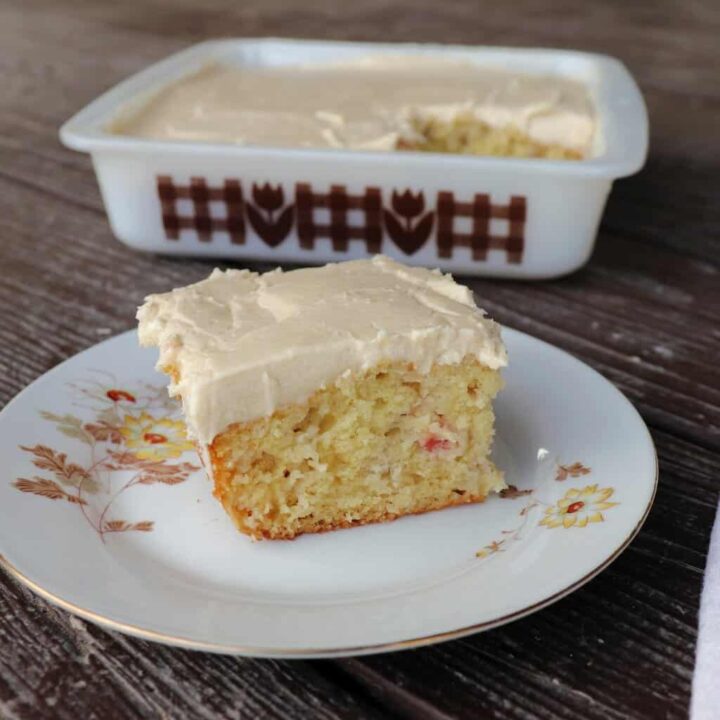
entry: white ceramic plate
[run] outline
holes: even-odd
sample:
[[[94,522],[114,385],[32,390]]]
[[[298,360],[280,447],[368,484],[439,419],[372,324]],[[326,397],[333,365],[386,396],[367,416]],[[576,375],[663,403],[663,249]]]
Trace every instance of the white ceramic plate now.
[[[325,656],[367,653],[418,646],[490,628],[532,612],[573,591],[609,564],[631,541],[648,513],[656,487],[657,459],[649,433],[629,401],[599,374],[564,352],[521,333],[505,329],[504,336],[512,363],[505,373],[507,386],[497,401],[498,433],[496,460],[517,490],[485,503],[284,542],[253,542],[236,531],[215,500],[195,454],[185,448],[177,407],[165,397],[165,379],[153,370],[155,352],[138,348],[134,331],[109,340],[73,357],[32,384],[0,413],[0,454],[4,469],[0,490],[0,561],[12,575],[47,599],[93,622],[148,639],[210,651],[259,656]]]

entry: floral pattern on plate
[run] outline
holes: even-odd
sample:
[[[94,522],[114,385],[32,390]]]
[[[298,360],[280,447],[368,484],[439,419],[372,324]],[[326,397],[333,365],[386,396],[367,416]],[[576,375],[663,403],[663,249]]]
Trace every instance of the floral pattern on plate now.
[[[604,521],[603,511],[613,508],[619,503],[607,501],[614,494],[614,487],[599,488],[597,483],[580,488],[570,488],[557,503],[546,509],[545,515],[539,524],[551,528],[561,527],[566,528],[576,527],[583,528],[590,524]]]
[[[562,497],[551,503],[545,502],[535,496],[535,491],[528,489],[521,490],[512,484],[500,493],[500,498],[511,499],[526,496],[531,497],[522,508],[519,514],[523,519],[517,528],[502,531],[502,537],[492,541],[476,552],[476,557],[485,558],[505,550],[513,542],[521,538],[526,527],[530,511],[537,507],[545,507],[544,513],[537,525],[551,529],[561,527],[566,529],[575,527],[583,528],[592,523],[596,523],[605,521],[604,512],[620,504],[608,501],[615,491],[612,487],[601,488],[596,484],[578,488],[569,488]],[[569,478],[577,478],[591,473],[591,469],[580,462],[569,464],[561,464],[558,460],[556,464],[555,481],[563,481]]]
[[[129,520],[112,516],[113,505],[120,495],[135,486],[156,484],[175,485],[183,482],[200,467],[190,462],[176,462],[184,453],[193,449],[193,444],[188,440],[184,423],[172,415],[177,413],[176,404],[167,397],[166,388],[145,384],[134,388],[118,387],[113,375],[97,372],[98,378],[70,384],[76,407],[91,412],[91,420],[84,420],[76,413],[57,414],[46,411],[39,412],[43,419],[54,424],[58,432],[83,444],[85,448],[73,459],[46,444],[20,445],[23,451],[30,454],[32,464],[39,473],[29,477],[19,477],[12,483],[19,491],[48,499],[65,501],[77,507],[86,521],[104,542],[107,534],[133,531],[151,532],[155,522],[149,519]]]

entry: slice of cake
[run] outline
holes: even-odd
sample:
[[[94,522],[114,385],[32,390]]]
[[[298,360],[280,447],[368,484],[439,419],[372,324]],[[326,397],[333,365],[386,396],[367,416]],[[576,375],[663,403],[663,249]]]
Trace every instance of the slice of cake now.
[[[477,309],[470,291],[437,271],[406,267],[380,255],[371,260],[353,261],[318,268],[260,274],[244,270],[214,271],[207,280],[168,293],[149,296],[138,312],[140,344],[160,347],[158,367],[171,377],[170,394],[181,397],[189,434],[194,438],[217,497],[240,530],[255,538],[283,538],[373,522],[484,500],[489,493],[505,488],[502,475],[490,460],[494,419],[491,401],[503,385],[499,370],[507,361],[498,326]]]

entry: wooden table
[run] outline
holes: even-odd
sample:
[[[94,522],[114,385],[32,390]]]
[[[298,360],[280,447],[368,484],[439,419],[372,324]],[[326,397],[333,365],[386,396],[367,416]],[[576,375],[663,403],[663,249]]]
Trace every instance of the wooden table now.
[[[61,148],[56,137],[59,124],[102,90],[145,65],[202,38],[226,35],[279,35],[371,40],[420,40],[580,48],[619,56],[636,76],[649,104],[652,130],[651,158],[641,175],[616,183],[602,226],[597,249],[587,267],[566,280],[538,283],[470,281],[485,306],[497,320],[568,349],[617,384],[636,405],[651,428],[661,459],[660,493],[645,528],[621,558],[590,584],[550,608],[501,629],[426,649],[359,659],[307,662],[249,660],[176,650],[103,631],[46,604],[5,576],[0,577],[0,717],[5,718],[422,718],[681,718],[687,715],[703,566],[718,495],[720,467],[720,269],[718,141],[720,8],[714,0],[574,3],[558,0],[473,3],[469,0],[376,0],[354,3],[329,0],[164,1],[4,0],[0,14],[0,405],[57,363],[104,338],[132,327],[135,308],[146,294],[201,279],[211,263],[142,255],[122,246],[111,236],[88,158]]]

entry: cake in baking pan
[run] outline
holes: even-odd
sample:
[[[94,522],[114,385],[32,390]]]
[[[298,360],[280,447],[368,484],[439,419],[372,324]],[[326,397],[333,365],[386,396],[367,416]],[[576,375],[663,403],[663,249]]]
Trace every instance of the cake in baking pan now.
[[[498,325],[476,307],[471,291],[438,271],[406,267],[383,256],[317,268],[259,274],[245,270],[214,271],[205,281],[148,298],[138,312],[140,343],[159,347],[158,367],[171,377],[170,393],[181,398],[188,430],[195,441],[218,498],[238,529],[254,538],[278,539],[393,519],[400,516],[480,501],[505,487],[503,477],[490,458],[494,429],[492,401],[503,385],[499,370],[507,363]]]
[[[595,109],[587,89],[581,82],[567,77],[521,73],[450,57],[378,54],[331,63],[270,67],[238,67],[214,62],[161,89],[143,105],[116,118],[110,129],[117,134],[164,140],[222,142],[251,146],[329,148],[376,151],[409,150],[479,155],[578,160],[590,155],[596,128]]]

